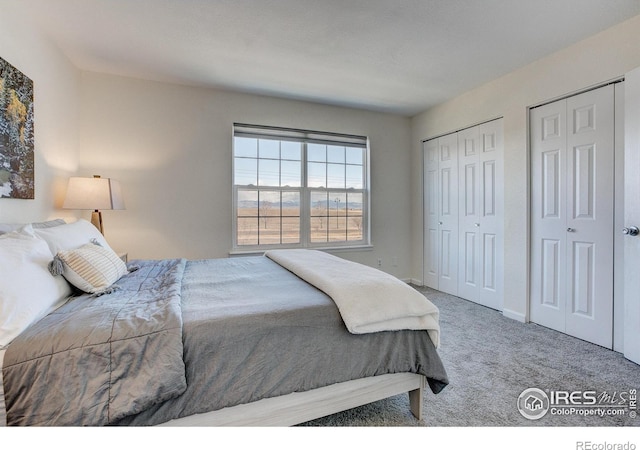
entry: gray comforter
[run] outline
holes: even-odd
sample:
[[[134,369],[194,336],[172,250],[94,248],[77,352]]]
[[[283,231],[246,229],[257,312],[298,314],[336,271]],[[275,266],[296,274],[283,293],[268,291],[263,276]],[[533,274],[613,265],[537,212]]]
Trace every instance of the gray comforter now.
[[[180,305],[181,284],[186,262],[182,260],[167,260],[145,265],[117,282],[121,289],[112,294],[98,297],[79,296],[32,326],[17,338],[7,349],[3,368],[8,425],[62,426],[67,425],[104,425],[112,423],[125,416],[144,411],[153,405],[179,395],[186,389],[185,367],[183,362],[182,317]]]
[[[397,372],[413,372],[425,375],[432,390],[437,393],[449,382],[437,352],[426,331],[397,331],[355,335],[348,332],[333,301],[323,293],[264,256],[187,262],[180,290],[183,328],[184,363],[164,364],[162,371],[153,370],[143,375],[149,383],[142,392],[122,393],[130,402],[139,395],[145,397],[144,405],[124,414],[126,407],[104,420],[95,421],[93,416],[104,417],[94,413],[95,395],[102,390],[85,388],[86,397],[66,403],[62,395],[45,396],[57,402],[47,409],[64,409],[63,416],[74,416],[77,423],[132,425],[152,425],[176,418],[299,391],[304,391],[352,379]],[[35,366],[30,372],[17,374],[10,369],[4,373],[13,379],[4,381],[10,388],[8,417],[9,423],[24,423],[23,413],[16,414],[13,397],[16,389],[24,389],[25,380],[41,378]],[[186,390],[175,389],[171,394],[158,396],[159,392],[154,383],[157,378],[164,378],[164,371],[172,373],[181,371],[186,378]],[[120,362],[118,373],[123,379],[143,358],[146,348],[131,348],[132,354]],[[157,262],[135,261],[141,266],[140,270],[124,277],[119,283],[125,287],[141,273],[151,273]],[[44,390],[56,389],[65,377],[61,374],[55,376]],[[66,373],[80,371],[79,361],[73,360],[68,364]],[[16,341],[9,349],[21,354],[25,349],[12,349]],[[146,278],[142,285],[152,283],[151,278]],[[66,308],[76,309],[73,301]],[[13,355],[6,363],[12,367]],[[29,336],[39,335],[31,330]],[[67,327],[58,325],[58,331]],[[98,300],[107,300],[111,295]]]

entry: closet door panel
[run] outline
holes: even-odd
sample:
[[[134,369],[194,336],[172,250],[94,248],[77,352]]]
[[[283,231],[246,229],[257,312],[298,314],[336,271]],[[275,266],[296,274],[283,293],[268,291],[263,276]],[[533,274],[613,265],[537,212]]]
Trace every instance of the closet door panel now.
[[[566,144],[566,103],[562,101],[531,109],[531,188],[532,192],[531,205],[531,264],[530,315],[533,322],[561,331],[565,332],[565,310],[567,285],[566,236],[567,232],[566,207]]]
[[[503,189],[504,184],[503,175],[503,118],[479,125],[480,149],[478,158],[481,170],[479,182],[480,186],[478,220],[473,226],[478,229],[480,240],[478,262],[482,281],[479,287],[477,301],[486,306],[499,310],[503,310],[503,278],[504,274],[503,239],[504,204]]]
[[[438,223],[440,232],[440,275],[438,280],[439,290],[454,295],[458,295],[458,217],[459,213],[458,206],[458,140],[456,135],[452,134],[438,138],[439,176],[439,219]]]
[[[439,160],[438,151],[439,153],[438,139],[433,139],[423,143],[424,165],[424,232],[423,236],[424,242],[424,268],[423,281],[425,285],[434,289],[438,289],[439,265],[439,212],[438,191],[439,179],[438,174]]]
[[[461,192],[459,198],[459,236],[462,247],[460,254],[459,271],[461,277],[458,287],[459,296],[472,301],[478,301],[478,293],[480,277],[480,226],[479,222],[480,196],[481,188],[480,177],[482,169],[479,158],[480,150],[480,142],[479,127],[475,126],[458,132],[459,152],[459,171]]]
[[[611,349],[613,336],[613,283],[614,157],[614,101],[613,84],[567,99],[567,116],[568,182],[567,248],[570,253],[568,260],[572,283],[566,296],[571,300],[566,306],[566,333]]]

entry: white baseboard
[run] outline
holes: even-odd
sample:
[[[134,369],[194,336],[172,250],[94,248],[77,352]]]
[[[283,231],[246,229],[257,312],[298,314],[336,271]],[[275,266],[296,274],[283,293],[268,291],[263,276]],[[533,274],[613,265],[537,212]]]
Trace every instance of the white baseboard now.
[[[522,323],[527,323],[528,321],[527,315],[507,309],[503,309],[502,312],[505,317],[518,321]],[[422,281],[414,278],[404,279],[402,281],[410,283],[416,286],[423,287],[424,285]]]
[[[524,323],[528,322],[525,314],[520,313],[507,309],[503,309],[503,316]]]

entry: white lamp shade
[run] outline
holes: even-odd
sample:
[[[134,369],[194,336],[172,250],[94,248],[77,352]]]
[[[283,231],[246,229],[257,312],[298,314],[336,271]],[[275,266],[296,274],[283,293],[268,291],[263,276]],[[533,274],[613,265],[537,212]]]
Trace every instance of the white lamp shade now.
[[[119,182],[109,178],[99,178],[71,177],[68,183],[67,194],[62,208],[69,209],[109,210],[116,209],[125,209],[122,193]]]

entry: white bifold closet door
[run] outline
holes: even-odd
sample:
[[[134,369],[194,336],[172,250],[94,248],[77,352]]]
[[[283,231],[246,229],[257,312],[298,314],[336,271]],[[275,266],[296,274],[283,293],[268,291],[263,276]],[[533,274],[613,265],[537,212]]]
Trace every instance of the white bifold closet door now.
[[[459,170],[459,273],[458,296],[501,311],[503,304],[502,288],[503,268],[503,192],[502,166],[503,162],[502,119],[500,119],[458,132]]]
[[[614,162],[614,85],[610,85],[536,108],[531,110],[531,181],[532,185],[531,224],[531,284],[530,315],[533,322],[612,349],[613,329],[613,286]]]
[[[503,119],[493,121],[424,142],[425,220],[424,282],[427,286],[500,310],[503,304],[502,294],[503,278],[503,148],[502,135]]]

